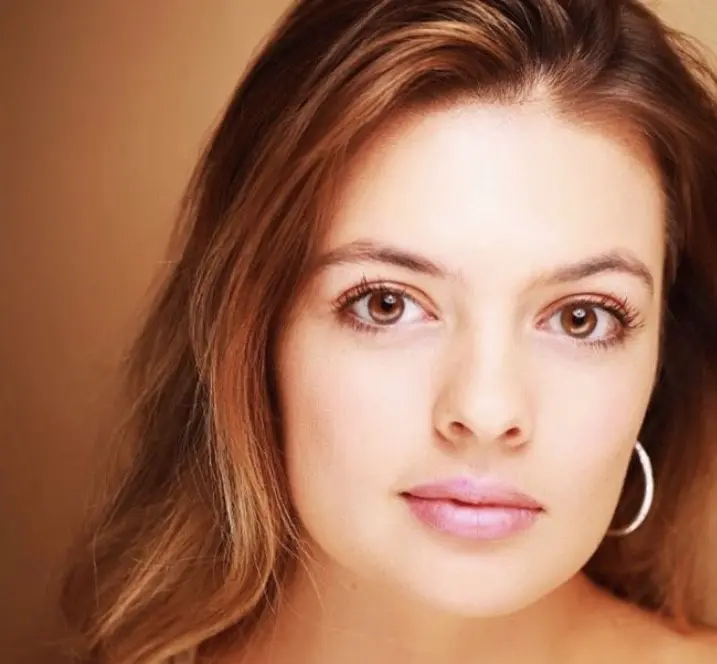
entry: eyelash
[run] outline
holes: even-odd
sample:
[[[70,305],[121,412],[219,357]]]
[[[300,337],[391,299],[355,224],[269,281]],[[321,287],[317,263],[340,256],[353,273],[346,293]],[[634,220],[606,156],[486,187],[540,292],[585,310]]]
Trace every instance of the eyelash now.
[[[379,334],[384,332],[392,326],[371,325],[363,322],[349,312],[350,307],[366,297],[378,293],[389,293],[399,298],[408,298],[420,306],[416,299],[407,294],[407,289],[380,281],[368,282],[364,276],[360,283],[352,287],[340,295],[334,303],[333,308],[341,323],[345,324],[357,331],[372,334]]]
[[[639,311],[625,298],[603,295],[584,295],[578,298],[571,299],[567,298],[552,306],[548,315],[541,317],[541,321],[548,321],[568,305],[577,308],[582,306],[601,309],[611,315],[619,325],[620,331],[610,339],[582,340],[567,335],[572,342],[582,347],[606,349],[625,343],[632,333],[643,326]],[[334,303],[333,308],[340,322],[361,333],[380,334],[388,331],[394,325],[366,324],[348,311],[350,307],[366,297],[378,293],[388,293],[399,298],[407,298],[423,309],[417,299],[408,294],[407,289],[380,280],[369,283],[365,277],[360,282],[340,295]]]
[[[549,315],[540,318],[545,321],[551,320],[554,315],[567,307],[581,308],[581,307],[601,309],[611,315],[619,325],[619,332],[614,336],[608,339],[582,340],[568,336],[571,341],[577,345],[595,349],[607,349],[624,344],[634,332],[642,327],[643,323],[640,313],[627,299],[623,297],[592,294],[587,294],[574,298],[565,298],[551,307]]]

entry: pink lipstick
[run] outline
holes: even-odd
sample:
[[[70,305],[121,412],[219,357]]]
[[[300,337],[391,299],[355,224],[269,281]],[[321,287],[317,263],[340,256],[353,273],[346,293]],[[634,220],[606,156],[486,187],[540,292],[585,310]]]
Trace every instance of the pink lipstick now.
[[[490,480],[475,480],[471,478],[454,478],[443,481],[416,486],[401,494],[413,514],[425,525],[436,531],[466,539],[485,541],[495,541],[505,539],[530,528],[544,510],[543,506],[531,497],[505,484]]]

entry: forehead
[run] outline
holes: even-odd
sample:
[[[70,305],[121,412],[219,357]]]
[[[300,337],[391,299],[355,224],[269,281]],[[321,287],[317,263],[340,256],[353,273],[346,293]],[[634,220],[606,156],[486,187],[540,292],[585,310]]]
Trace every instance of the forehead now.
[[[644,150],[615,134],[569,122],[540,104],[505,106],[475,104],[462,105],[406,118],[379,134],[355,163],[350,173],[325,243],[328,249],[358,240],[371,240],[399,246],[427,255],[483,280],[488,272],[519,279],[523,272],[600,253],[624,250],[634,254],[659,276],[664,258],[664,202],[659,179]]]

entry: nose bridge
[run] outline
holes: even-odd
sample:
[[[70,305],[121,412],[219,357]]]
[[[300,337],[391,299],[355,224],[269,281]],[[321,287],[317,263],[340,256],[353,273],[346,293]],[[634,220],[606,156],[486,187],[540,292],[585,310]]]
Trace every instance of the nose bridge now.
[[[530,435],[531,421],[525,366],[524,350],[514,332],[498,325],[492,326],[473,327],[463,333],[453,348],[453,354],[442,398],[447,400],[445,407],[451,420],[472,431],[474,435],[482,439],[492,439],[497,438],[514,429],[519,429],[523,436]]]

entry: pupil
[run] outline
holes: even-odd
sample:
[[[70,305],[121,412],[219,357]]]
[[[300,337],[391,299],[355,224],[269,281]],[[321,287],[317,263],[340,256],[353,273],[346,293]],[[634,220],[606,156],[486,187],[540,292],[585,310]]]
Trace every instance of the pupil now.
[[[573,335],[581,338],[586,337],[594,331],[597,321],[594,311],[585,307],[576,307],[574,308],[568,308],[563,312],[561,320],[564,329]]]
[[[373,294],[368,303],[369,313],[375,322],[383,324],[390,324],[396,321],[402,315],[404,308],[403,302],[400,295],[389,291],[378,292]]]
[[[380,301],[380,306],[384,313],[391,313],[396,304],[396,299],[395,295],[387,293],[388,294],[384,294]]]
[[[585,309],[581,308],[573,311],[572,318],[573,316],[573,321],[576,327],[582,327],[585,323],[587,319],[587,313]]]

